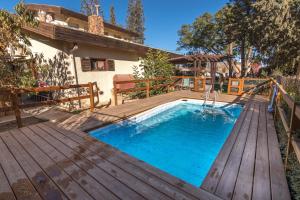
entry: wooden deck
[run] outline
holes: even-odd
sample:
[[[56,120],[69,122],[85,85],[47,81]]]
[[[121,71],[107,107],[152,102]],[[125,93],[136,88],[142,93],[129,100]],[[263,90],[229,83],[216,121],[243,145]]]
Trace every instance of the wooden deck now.
[[[271,199],[285,200],[290,199],[290,197],[280,152],[272,115],[267,112],[267,104],[265,100],[260,98],[256,98],[251,100],[247,103],[243,112],[237,121],[231,133],[215,161],[201,187],[203,189],[225,199],[262,199],[266,200]]]
[[[83,113],[84,117],[73,118],[60,126],[66,127],[72,121],[77,123],[68,130],[50,123],[44,123],[0,133],[0,199],[74,199],[168,199],[281,199],[288,200],[290,197],[284,172],[273,122],[272,116],[266,112],[266,103],[265,99],[257,97],[248,101],[243,112],[239,118],[201,187],[197,188],[128,155],[112,147],[94,139],[78,129],[83,123],[88,121],[83,129],[90,128],[100,122],[104,124],[108,122],[122,119],[126,112],[126,117],[162,103],[180,98],[199,98],[198,94],[186,92],[185,94],[164,95],[164,98],[160,97],[152,98],[132,104],[128,104],[130,108],[123,106],[108,109],[98,110],[99,114],[88,115]],[[222,99],[230,101],[237,100],[236,97],[224,95]]]

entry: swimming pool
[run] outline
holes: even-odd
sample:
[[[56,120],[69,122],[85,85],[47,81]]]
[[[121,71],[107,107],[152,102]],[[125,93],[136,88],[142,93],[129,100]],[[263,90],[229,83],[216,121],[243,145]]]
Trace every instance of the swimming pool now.
[[[195,186],[200,186],[205,177],[232,129],[236,120],[242,111],[242,106],[237,104],[231,105],[217,102],[214,106],[210,101],[203,107],[203,101],[199,100],[178,100],[157,107],[137,115],[127,120],[98,129],[90,132],[91,136],[108,144],[128,154],[146,162]]]

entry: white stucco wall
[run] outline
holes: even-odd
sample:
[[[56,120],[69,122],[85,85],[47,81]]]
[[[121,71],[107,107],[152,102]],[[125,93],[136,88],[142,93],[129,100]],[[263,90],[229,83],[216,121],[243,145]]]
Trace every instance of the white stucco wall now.
[[[39,38],[35,38],[30,40],[32,45],[31,50],[34,53],[43,53],[45,58],[52,58],[58,53],[62,51],[69,54],[68,60],[69,64],[69,70],[75,77],[75,71],[73,61],[73,55],[75,59],[75,64],[77,71],[78,83],[97,82],[98,87],[103,93],[100,97],[100,102],[105,103],[112,99],[113,79],[114,74],[133,74],[133,66],[139,66],[140,61],[138,56],[134,53],[122,51],[115,49],[111,49],[80,44],[78,44],[79,48],[71,54],[68,52],[72,45],[67,43],[51,41],[47,40],[42,40]],[[81,57],[100,58],[111,59],[115,61],[115,71],[97,71],[83,72],[81,66]],[[76,83],[76,80],[73,82]]]
[[[42,53],[43,54],[45,58],[52,58],[63,49],[63,46],[61,44],[61,49],[59,49],[59,45],[57,43],[53,42],[49,42],[50,44],[50,45],[38,40],[34,39],[30,39],[31,47],[30,46],[31,51],[33,54],[38,53],[38,54]]]
[[[112,98],[113,80],[113,76],[116,74],[133,74],[133,65],[139,66],[140,61],[138,56],[133,53],[126,52],[122,51],[109,49],[84,45],[79,45],[79,48],[74,54],[79,83],[96,82],[99,88],[103,93],[100,97],[101,102],[108,102]],[[83,72],[81,66],[81,58],[83,57],[100,58],[111,59],[115,61],[115,71],[99,71]]]

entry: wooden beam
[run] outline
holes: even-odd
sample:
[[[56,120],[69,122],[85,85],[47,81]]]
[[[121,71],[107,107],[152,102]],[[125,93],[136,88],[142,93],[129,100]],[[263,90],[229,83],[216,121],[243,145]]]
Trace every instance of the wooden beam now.
[[[89,82],[88,85],[89,85],[89,89],[90,101],[90,111],[93,112],[94,110],[95,105],[94,104],[94,96],[93,83]]]

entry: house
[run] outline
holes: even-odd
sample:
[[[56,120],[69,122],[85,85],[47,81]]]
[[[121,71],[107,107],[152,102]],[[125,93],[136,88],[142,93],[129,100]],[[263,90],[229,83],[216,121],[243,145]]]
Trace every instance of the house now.
[[[113,76],[121,74],[133,74],[133,66],[138,66],[142,57],[146,54],[148,50],[153,48],[135,42],[138,34],[118,26],[110,24],[104,21],[102,17],[97,15],[87,16],[61,7],[48,5],[34,4],[27,4],[26,7],[35,13],[36,17],[40,22],[38,27],[24,27],[24,32],[28,33],[32,45],[30,48],[33,53],[43,53],[45,58],[53,58],[57,53],[62,52],[68,55],[66,59],[70,73],[74,76],[76,84],[91,82],[96,82],[102,93],[100,97],[101,102],[107,102],[112,98],[113,80]],[[170,57],[176,57],[178,54],[170,53]]]

